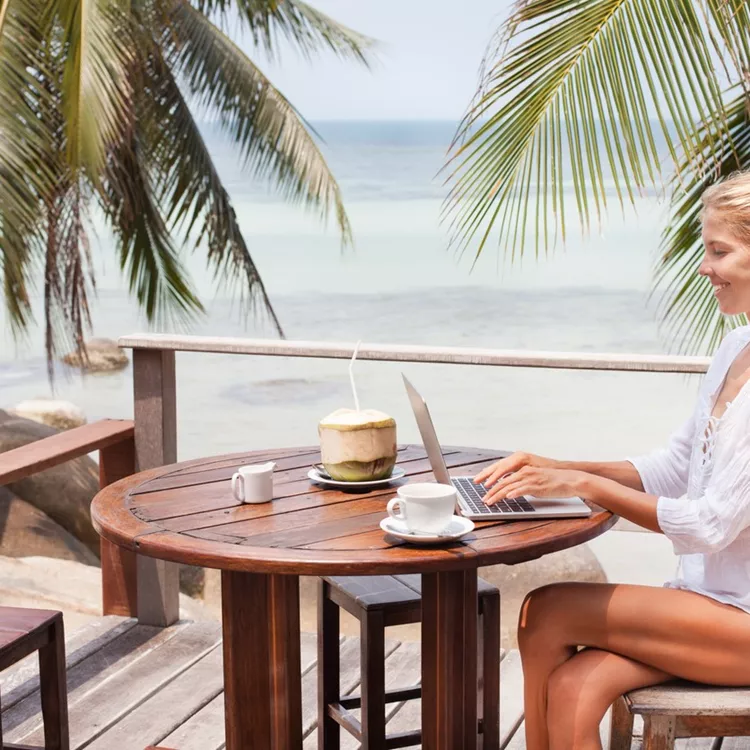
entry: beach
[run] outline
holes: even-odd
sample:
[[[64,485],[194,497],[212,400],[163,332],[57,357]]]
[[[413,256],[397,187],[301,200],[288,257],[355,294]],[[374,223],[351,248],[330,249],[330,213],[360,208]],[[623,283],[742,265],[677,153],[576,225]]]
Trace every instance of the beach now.
[[[472,268],[472,257],[459,257],[448,249],[448,229],[439,222],[445,188],[439,171],[454,127],[451,123],[316,123],[325,140],[324,151],[341,185],[354,230],[355,248],[342,251],[334,225],[322,226],[316,217],[286,203],[242,172],[232,149],[220,140],[214,126],[205,126],[206,138],[233,201],[249,247],[288,339],[413,344],[575,352],[669,353],[671,344],[660,334],[655,301],[647,295],[667,207],[650,194],[623,215],[614,201],[608,219],[583,240],[570,209],[567,241],[548,258],[534,259],[533,242],[522,264],[508,264],[496,246],[489,246]],[[558,457],[612,459],[658,448],[689,414],[699,382],[694,376],[359,362],[355,369],[362,406],[386,411],[397,419],[400,442],[414,442],[418,436],[399,375],[404,370],[429,402],[441,443],[528,450]],[[222,452],[317,442],[317,421],[338,407],[353,406],[346,361],[179,354],[177,358],[178,450],[181,459]],[[93,305],[94,335],[113,338],[149,329],[121,281],[111,243],[95,215],[93,245],[98,295]],[[51,395],[43,353],[42,329],[33,326],[26,341],[15,345],[1,316],[3,335],[0,357],[0,407],[11,407],[22,399]],[[132,416],[132,371],[85,378],[61,365],[56,375],[54,396],[79,404],[90,419]],[[237,307],[214,283],[199,252],[184,259],[208,312],[185,333],[273,338],[268,321],[242,320]]]

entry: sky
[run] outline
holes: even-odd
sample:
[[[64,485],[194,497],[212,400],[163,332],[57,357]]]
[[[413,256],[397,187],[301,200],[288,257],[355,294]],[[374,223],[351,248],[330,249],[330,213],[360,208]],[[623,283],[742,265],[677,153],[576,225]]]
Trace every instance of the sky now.
[[[378,40],[377,59],[370,71],[353,61],[341,61],[328,52],[309,62],[289,48],[283,48],[277,62],[260,59],[247,40],[240,42],[271,80],[308,120],[458,120],[465,111],[476,89],[483,54],[495,31],[508,16],[512,0],[472,0],[464,5],[451,0],[309,0],[312,5],[347,26]]]

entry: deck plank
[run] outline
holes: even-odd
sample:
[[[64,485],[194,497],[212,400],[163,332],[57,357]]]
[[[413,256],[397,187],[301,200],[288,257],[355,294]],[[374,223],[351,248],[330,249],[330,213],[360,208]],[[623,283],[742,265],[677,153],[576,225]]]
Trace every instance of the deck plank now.
[[[222,693],[223,687],[222,664],[222,650],[219,644],[205,656],[186,670],[170,683],[115,724],[87,746],[87,750],[111,750],[115,748],[142,748],[152,744],[161,744],[160,740],[177,729],[211,701]]]
[[[177,727],[166,736],[158,737],[158,743],[165,747],[173,747],[182,750],[219,750],[224,747],[225,732],[224,723],[224,696],[221,692],[188,718],[181,726]],[[315,633],[302,633],[301,640],[301,669],[304,683],[304,676],[315,667],[317,658],[317,642]],[[220,669],[219,676],[223,680]],[[303,687],[303,700],[305,696]]]
[[[124,652],[113,662],[113,649],[98,651],[69,673],[69,712],[71,731],[71,748],[78,748],[88,744],[162,687],[201,658],[220,642],[220,624],[215,622],[198,622],[163,628],[137,626],[115,642],[115,646],[127,640],[131,632],[137,637],[145,630],[148,639],[132,652]],[[43,732],[39,716],[33,716],[13,728],[9,735],[9,740],[34,744],[43,742]]]
[[[66,669],[70,669],[132,628],[137,624],[137,619],[117,616],[106,616],[95,619],[72,632],[66,639]],[[38,655],[34,652],[0,674],[0,693],[2,697],[2,707],[5,712],[39,688],[39,668]]]

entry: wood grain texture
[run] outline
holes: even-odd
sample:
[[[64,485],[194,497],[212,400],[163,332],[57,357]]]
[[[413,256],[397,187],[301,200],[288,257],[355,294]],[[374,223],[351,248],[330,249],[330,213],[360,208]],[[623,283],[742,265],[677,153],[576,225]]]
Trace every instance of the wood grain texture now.
[[[115,615],[131,617],[137,617],[137,566],[135,554],[130,550],[120,547],[102,538],[100,544],[100,554],[102,574],[102,610],[104,615]],[[134,434],[118,443],[101,449],[99,464],[100,489],[136,473],[135,445]]]
[[[465,569],[500,563],[514,564],[584,542],[609,529],[617,517],[596,507],[591,518],[478,523],[475,531],[460,542],[434,548],[409,546],[383,533],[378,526],[393,487],[366,493],[347,493],[318,487],[305,478],[312,449],[303,447],[277,454],[275,461],[287,463],[276,472],[285,479],[275,485],[274,501],[257,505],[241,505],[231,495],[228,477],[237,464],[215,467],[224,460],[221,456],[153,470],[107,487],[98,494],[91,507],[96,529],[110,541],[147,556],[169,561],[231,570],[289,574],[330,575],[396,574]],[[454,474],[472,474],[508,452],[446,447],[446,461]],[[432,480],[421,446],[403,446],[401,452],[407,482]],[[180,472],[187,471],[188,483]],[[247,461],[253,454],[241,454]]]
[[[106,419],[65,431],[0,454],[0,485],[7,485],[31,475],[73,459],[132,438],[134,433],[134,425],[132,421]]]
[[[136,349],[133,353],[133,367],[136,465],[139,471],[172,464],[177,460],[175,354],[171,352]],[[137,565],[138,591],[137,611],[140,623],[164,626],[176,622],[179,617],[179,577],[177,568],[167,561],[145,562],[141,560]]]
[[[632,691],[626,696],[631,712],[641,714],[659,714],[681,716],[744,716],[750,718],[750,689],[744,688],[711,686],[683,681],[676,681],[671,683]]]
[[[649,355],[639,354],[537,352],[524,350],[500,350],[483,348],[422,346],[416,345],[360,343],[356,357],[366,360],[528,367],[539,367],[559,369],[619,370],[632,371],[705,373],[711,358],[702,356]],[[320,358],[351,359],[355,347],[349,343],[255,339],[228,337],[141,333],[121,337],[118,342],[121,347],[173,351],[182,351]]]
[[[222,576],[222,618],[223,626],[226,726],[226,750],[243,750],[254,747],[284,750],[302,747],[301,678],[299,643],[299,587],[298,578],[223,571]]]
[[[477,631],[478,607],[476,570],[427,574],[422,577],[422,747],[426,750],[450,750],[459,747],[469,750],[477,747]]]

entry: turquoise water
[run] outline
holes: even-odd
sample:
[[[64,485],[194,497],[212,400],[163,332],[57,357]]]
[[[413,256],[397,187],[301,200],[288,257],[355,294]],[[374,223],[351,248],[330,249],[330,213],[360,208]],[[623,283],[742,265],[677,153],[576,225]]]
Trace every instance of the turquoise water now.
[[[323,149],[340,182],[354,230],[356,247],[342,254],[336,230],[299,208],[285,205],[265,186],[257,185],[241,170],[235,152],[208,126],[205,134],[236,209],[249,246],[288,338],[489,347],[561,351],[661,352],[669,349],[659,334],[654,305],[646,302],[652,270],[666,207],[650,195],[622,217],[616,208],[601,229],[584,241],[573,227],[566,245],[549,258],[509,265],[497,248],[488,248],[475,266],[447,250],[447,233],[438,220],[445,188],[439,175],[454,125],[439,123],[317,123],[325,142]],[[429,401],[443,443],[533,450],[554,455],[614,457],[659,445],[688,412],[697,381],[680,376],[541,371],[493,368],[358,363],[357,374],[362,404],[396,416],[403,441],[418,437],[397,373],[405,369]],[[316,442],[316,422],[335,408],[351,405],[346,362],[197,355],[178,356],[179,454],[183,458],[232,450]],[[99,293],[93,311],[96,335],[116,338],[148,327],[123,290],[107,235],[100,228],[94,244]],[[36,327],[22,346],[14,346],[6,325],[0,357],[0,406],[10,407],[22,399],[50,394],[42,349],[42,332]],[[80,405],[90,418],[132,415],[131,372],[83,378],[60,367],[55,394]],[[272,329],[262,321],[242,322],[230,301],[217,294],[200,253],[185,258],[193,280],[207,303],[208,315],[191,329],[194,334],[272,336]]]

